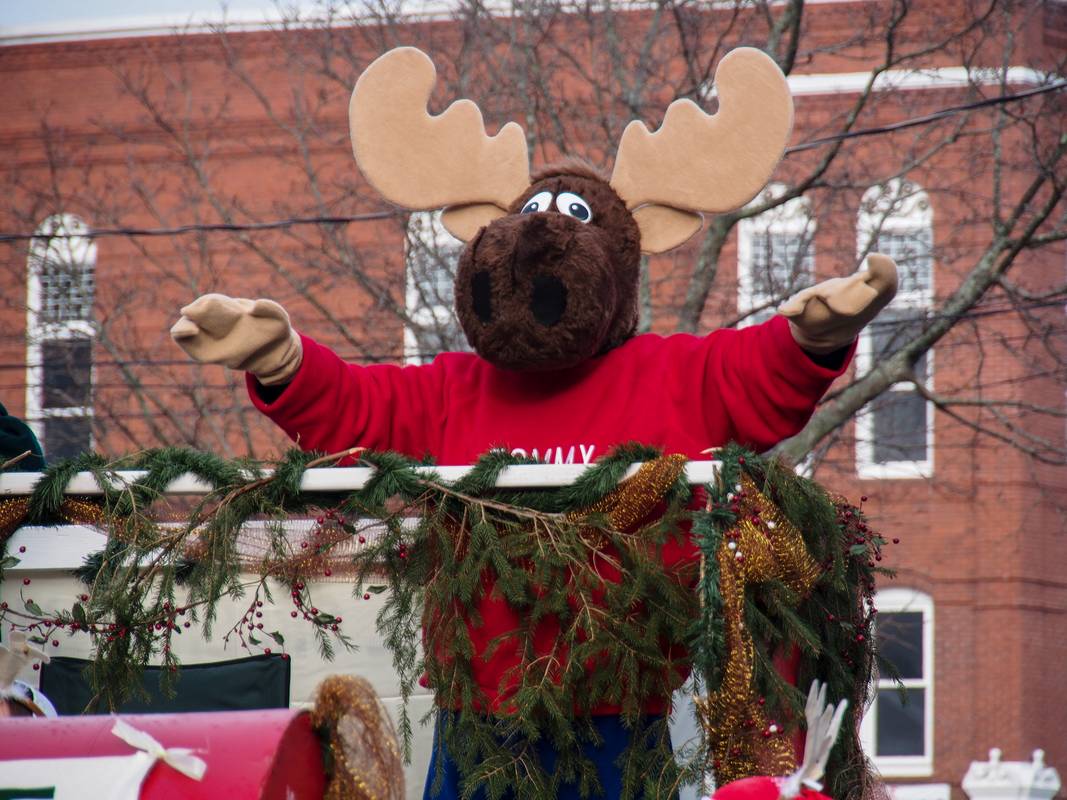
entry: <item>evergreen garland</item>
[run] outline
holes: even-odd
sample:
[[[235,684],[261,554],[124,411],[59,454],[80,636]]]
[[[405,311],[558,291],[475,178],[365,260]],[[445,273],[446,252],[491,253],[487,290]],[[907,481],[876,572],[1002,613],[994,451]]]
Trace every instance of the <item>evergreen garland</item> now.
[[[834,800],[857,800],[877,794],[877,781],[858,741],[859,722],[867,703],[875,657],[872,626],[876,610],[873,603],[876,575],[892,576],[892,572],[877,565],[885,539],[869,528],[861,509],[840,498],[831,497],[816,483],[797,475],[792,468],[731,445],[715,453],[722,465],[717,485],[710,487],[707,513],[699,515],[694,529],[707,567],[701,584],[702,616],[690,639],[695,643],[694,665],[709,691],[719,687],[725,658],[722,605],[715,557],[724,535],[738,524],[739,506],[734,496],[746,475],[801,533],[808,552],[821,570],[818,579],[806,597],[799,597],[779,580],[750,585],[745,604],[745,622],[754,635],[756,691],[764,701],[769,717],[778,721],[784,735],[790,735],[802,720],[806,689],[816,677],[827,684],[829,699],[847,698],[850,704],[839,741],[831,754],[824,783]],[[798,657],[796,686],[787,684],[774,666],[775,656],[788,656],[794,649]]]
[[[641,445],[624,445],[568,486],[553,490],[498,490],[494,481],[506,466],[533,461],[491,451],[462,480],[448,485],[423,465],[394,453],[360,452],[361,463],[376,468],[365,489],[342,493],[301,492],[304,470],[339,459],[291,450],[265,478],[262,465],[179,448],[163,448],[112,461],[91,453],[51,466],[29,500],[28,521],[47,521],[60,515],[66,485],[78,471],[91,471],[107,489],[101,500],[109,541],[77,574],[91,588],[72,608],[47,614],[28,602],[23,610],[0,608],[0,616],[46,637],[57,629],[90,633],[95,648],[90,676],[98,704],[113,709],[136,690],[144,666],[161,661],[167,686],[180,667],[169,645],[173,637],[197,622],[210,637],[221,597],[251,597],[249,612],[227,633],[258,647],[252,614],[271,597],[268,580],[281,580],[316,632],[323,657],[331,657],[334,645],[352,646],[338,628],[339,617],[312,606],[308,584],[314,578],[295,561],[281,521],[293,515],[310,515],[335,534],[320,548],[323,552],[364,531],[358,520],[376,520],[376,532],[354,556],[355,594],[388,591],[376,625],[391,653],[405,702],[424,672],[436,691],[446,746],[465,776],[465,795],[482,786],[493,799],[521,787],[521,797],[553,798],[561,781],[578,783],[586,797],[600,793],[592,764],[581,757],[578,742],[597,739],[588,712],[602,703],[618,706],[633,734],[624,758],[625,797],[670,797],[677,786],[706,767],[703,754],[682,768],[673,759],[665,721],[649,725],[641,712],[650,697],[667,702],[681,675],[693,667],[706,691],[719,686],[727,653],[716,552],[738,519],[732,488],[748,475],[802,533],[810,555],[822,566],[821,578],[805,598],[778,580],[752,586],[746,593],[744,614],[756,642],[754,679],[770,713],[783,720],[786,735],[802,717],[803,693],[814,676],[829,683],[829,697],[851,699],[849,730],[857,730],[871,668],[871,595],[881,539],[869,531],[859,510],[828,497],[817,485],[735,446],[717,453],[724,466],[718,484],[706,488],[707,508],[694,512],[683,472],[675,472],[643,519],[618,527],[597,505],[613,492],[632,461],[655,462],[659,452]],[[495,590],[521,618],[523,628],[491,646],[517,648],[522,667],[506,676],[505,702],[495,709],[471,673],[474,648],[465,620],[478,621],[488,574],[495,578]],[[836,800],[853,800],[867,793],[865,763],[851,735],[831,756],[828,786]],[[189,472],[215,487],[178,526],[161,524],[167,483]],[[243,524],[266,519],[271,543],[259,575],[243,574],[236,541]],[[701,573],[663,569],[662,548],[690,528],[703,556]],[[784,682],[772,665],[775,654],[794,646],[800,651],[798,690]],[[542,737],[560,753],[554,774],[548,774],[530,753]],[[532,645],[535,629],[558,624],[553,652],[539,654]],[[132,486],[116,485],[114,472],[140,469],[148,474]],[[407,749],[413,728],[404,711],[399,727]],[[679,647],[665,652],[663,642],[688,643],[688,656]],[[281,633],[260,633],[283,646]]]

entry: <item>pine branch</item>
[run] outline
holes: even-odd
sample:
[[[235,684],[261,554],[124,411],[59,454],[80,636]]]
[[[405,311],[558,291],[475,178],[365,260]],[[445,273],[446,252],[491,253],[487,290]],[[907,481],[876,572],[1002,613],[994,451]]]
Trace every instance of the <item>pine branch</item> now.
[[[60,629],[89,634],[95,651],[90,673],[96,703],[113,710],[139,690],[141,674],[149,663],[163,663],[162,687],[168,692],[181,668],[169,644],[194,623],[210,638],[222,597],[250,598],[246,613],[224,633],[249,650],[285,645],[285,638],[256,622],[261,604],[276,602],[270,586],[284,584],[295,613],[310,625],[322,659],[354,645],[340,627],[341,618],[316,606],[311,593],[321,558],[358,536],[361,540],[347,564],[356,594],[384,594],[376,625],[391,656],[405,704],[425,672],[436,693],[444,739],[464,778],[465,795],[483,788],[490,798],[517,791],[533,800],[552,799],[566,781],[592,797],[600,790],[592,763],[582,754],[582,743],[596,740],[589,715],[603,705],[617,706],[633,732],[623,757],[624,797],[670,794],[683,778],[705,770],[709,752],[699,747],[688,764],[676,765],[662,720],[647,728],[648,703],[667,705],[682,676],[695,666],[699,684],[712,693],[719,687],[731,654],[718,554],[739,522],[741,481],[752,481],[803,534],[803,549],[821,566],[817,583],[804,594],[786,576],[746,588],[743,612],[754,637],[754,686],[776,714],[796,713],[800,696],[772,668],[775,655],[800,645],[800,678],[817,674],[841,697],[861,700],[871,671],[870,600],[881,538],[869,531],[859,510],[833,501],[818,486],[735,446],[721,450],[722,473],[703,510],[689,509],[691,493],[681,469],[649,499],[648,518],[619,531],[600,502],[620,490],[619,483],[632,461],[656,461],[659,453],[641,445],[623,445],[571,485],[554,490],[501,491],[494,487],[501,470],[522,461],[505,453],[490,453],[453,485],[402,455],[352,449],[324,456],[293,451],[271,466],[178,448],[148,451],[113,460],[90,454],[51,466],[27,503],[31,520],[55,518],[73,475],[90,469],[104,490],[101,506],[109,543],[77,572],[90,591],[69,610],[0,609],[0,619],[47,636]],[[353,458],[375,470],[362,490],[340,493],[302,492],[304,470]],[[165,486],[187,471],[214,487],[181,525],[165,524]],[[507,603],[522,623],[477,651],[470,632],[480,627],[487,590]],[[519,655],[495,691],[474,681],[475,663],[505,650]],[[843,798],[854,788],[862,753],[850,744],[829,770]],[[700,573],[692,562],[667,570],[663,560],[667,543],[685,544],[690,535],[704,556]],[[261,559],[250,562],[239,543],[250,520],[271,519]],[[319,520],[313,536],[296,548],[282,526],[294,514]],[[114,482],[120,468],[147,471],[135,485]],[[536,754],[546,744],[559,754],[551,775]],[[404,710],[399,726],[409,753],[413,725]],[[374,537],[361,535],[368,526],[348,520],[375,520]],[[540,632],[547,625],[556,632],[546,647]]]

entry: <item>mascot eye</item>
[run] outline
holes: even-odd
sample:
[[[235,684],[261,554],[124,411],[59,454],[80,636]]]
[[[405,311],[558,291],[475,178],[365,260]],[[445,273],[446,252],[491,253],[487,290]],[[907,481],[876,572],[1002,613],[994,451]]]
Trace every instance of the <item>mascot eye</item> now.
[[[550,207],[553,195],[550,191],[542,191],[529,199],[522,209],[520,213],[525,214],[545,211]]]
[[[586,223],[592,221],[592,214],[589,204],[580,196],[570,192],[562,192],[556,200],[556,204],[559,211],[564,214],[575,218],[581,222]]]

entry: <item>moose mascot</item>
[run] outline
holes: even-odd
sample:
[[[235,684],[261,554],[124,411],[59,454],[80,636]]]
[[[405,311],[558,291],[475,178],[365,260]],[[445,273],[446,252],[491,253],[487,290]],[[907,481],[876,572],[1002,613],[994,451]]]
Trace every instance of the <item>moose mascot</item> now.
[[[710,117],[688,99],[673,102],[655,134],[635,120],[624,131],[610,178],[587,163],[569,160],[530,172],[525,134],[514,122],[489,137],[477,106],[462,99],[435,117],[426,108],[436,77],[433,63],[420,50],[405,47],[388,52],[370,65],[357,82],[349,105],[353,155],[367,180],[389,201],[410,210],[443,209],[442,224],[465,243],[455,282],[456,311],[474,353],[442,353],[430,365],[408,366],[347,364],[327,347],[292,329],[287,312],[275,302],[208,294],[183,308],[171,336],[194,360],[246,371],[250,400],[304,449],[335,453],[354,446],[396,451],[418,459],[429,453],[442,465],[470,464],[491,448],[525,452],[546,446],[589,462],[623,442],[637,441],[692,458],[733,440],[761,452],[802,429],[825,391],[848,366],[857,334],[896,293],[896,270],[890,258],[871,254],[862,271],[813,286],[792,298],[767,322],[737,330],[716,330],[705,336],[637,334],[639,256],[677,248],[701,228],[703,216],[740,208],[762,189],[783,153],[792,126],[793,108],[786,80],[772,59],[756,49],[738,48],[722,59],[715,77],[720,110]],[[504,713],[507,675],[518,662],[517,649],[496,645],[522,622],[501,594],[487,589],[468,628],[474,647],[473,669],[488,711]],[[617,757],[630,737],[615,706],[593,708],[597,740],[586,745],[605,797],[620,797]],[[463,777],[445,747],[437,746],[426,796],[458,797]],[[697,548],[684,538],[663,546],[666,566],[697,560]],[[649,700],[649,716],[668,714],[663,700]],[[578,797],[578,788],[564,784],[559,797]]]

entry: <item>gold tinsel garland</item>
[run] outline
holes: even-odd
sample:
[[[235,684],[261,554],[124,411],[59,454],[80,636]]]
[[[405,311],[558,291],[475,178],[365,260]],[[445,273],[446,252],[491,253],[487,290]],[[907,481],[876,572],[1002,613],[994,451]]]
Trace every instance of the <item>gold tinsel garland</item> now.
[[[350,580],[357,570],[352,557],[359,548],[352,536],[333,521],[326,521],[308,530],[301,538],[293,540],[289,555],[280,558],[275,555],[276,549],[271,532],[246,526],[239,531],[237,541],[238,558],[243,568],[249,571],[272,575],[281,579],[293,579],[297,576],[325,579],[333,576],[340,581]],[[54,523],[85,525],[106,529],[109,535],[124,539],[128,536],[123,519],[108,516],[99,502],[77,497],[63,499]],[[0,500],[0,546],[25,523],[29,510],[29,497],[18,497]],[[199,560],[207,551],[206,544],[191,536],[182,553],[191,560]],[[174,517],[175,521],[183,518],[179,515]]]
[[[292,539],[287,554],[279,556],[275,538],[268,529],[246,526],[239,531],[236,546],[239,561],[246,570],[290,580],[301,577],[347,581],[360,570],[353,558],[361,548],[354,536],[333,517],[325,517],[301,537]],[[569,514],[567,518],[577,521],[592,514],[605,514],[614,530],[626,531],[644,519],[663,497],[685,467],[686,457],[673,454],[645,463],[638,472],[592,506]],[[100,503],[73,497],[64,500],[57,515],[65,523],[103,527],[105,513]],[[29,498],[0,499],[0,545],[24,523],[29,509]],[[183,549],[185,557],[195,561],[203,557],[208,547],[196,537],[190,537]],[[111,535],[122,535],[124,530],[121,520],[111,518]],[[378,532],[367,530],[357,540],[374,539]]]
[[[98,526],[102,524],[105,516],[102,507],[97,503],[77,497],[72,497],[63,500],[58,512],[59,517],[64,523]],[[0,546],[24,523],[29,511],[29,498],[25,497],[0,500]]]
[[[618,486],[595,503],[585,508],[568,514],[567,518],[572,521],[579,521],[593,514],[604,514],[612,529],[624,532],[628,531],[647,517],[663,499],[684,470],[688,459],[683,455],[676,454],[661,457],[644,463],[633,476],[621,482]]]
[[[727,661],[719,689],[695,701],[705,731],[718,785],[754,775],[785,775],[796,769],[793,741],[783,734],[783,724],[768,719],[755,687],[754,674],[754,642],[744,620],[745,595],[750,586],[772,580],[780,580],[801,597],[810,591],[820,575],[819,567],[809,553],[799,530],[787,520],[774,503],[761,493],[749,477],[743,476],[736,498],[739,509],[737,524],[725,534],[717,552],[726,634]]]
[[[403,768],[396,731],[390,718],[370,683],[361,677],[335,675],[327,678],[319,685],[312,714],[312,724],[324,736],[332,761],[332,769],[324,800],[401,800],[405,795]]]

